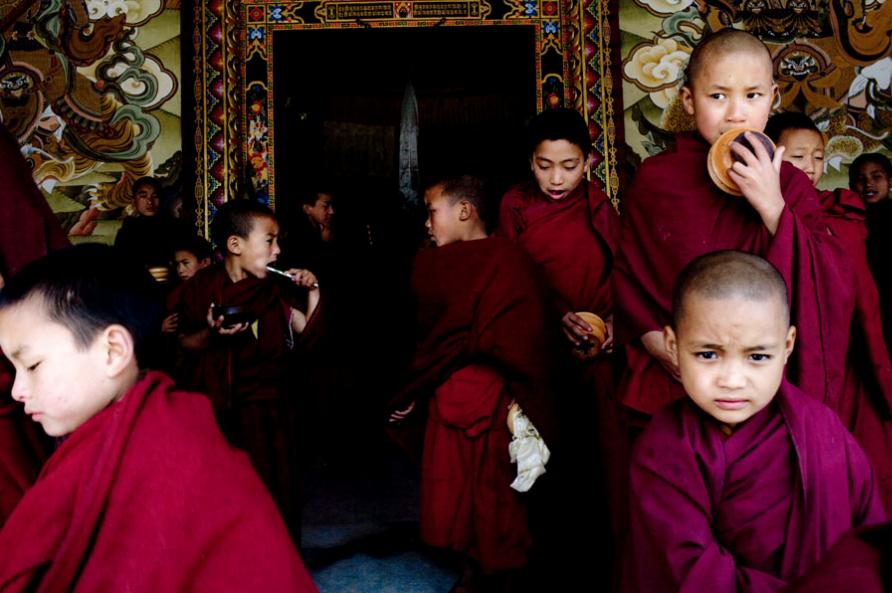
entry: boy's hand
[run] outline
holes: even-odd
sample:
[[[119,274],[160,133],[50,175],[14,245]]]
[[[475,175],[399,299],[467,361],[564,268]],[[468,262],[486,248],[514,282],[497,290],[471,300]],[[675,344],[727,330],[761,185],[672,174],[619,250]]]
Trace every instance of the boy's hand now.
[[[604,352],[611,353],[613,352],[614,338],[614,334],[613,330],[614,324],[614,318],[612,314],[606,318],[605,321],[607,332],[604,342],[602,343],[601,350]]]
[[[292,281],[297,285],[305,287],[309,290],[318,290],[319,286],[318,281],[314,274],[308,270],[304,269],[295,269],[293,268],[285,271],[292,276]]]
[[[642,344],[647,352],[656,359],[675,380],[680,381],[680,375],[679,370],[665,346],[663,331],[659,330],[656,330],[645,333],[640,339]]]
[[[393,423],[399,422],[405,419],[414,409],[416,404],[414,400],[403,410],[398,410],[391,413],[388,422]]]
[[[221,315],[215,319],[213,316],[214,304],[212,303],[208,310],[207,319],[208,325],[211,331],[223,336],[233,335],[244,331],[248,329],[250,324],[246,322],[241,323],[231,326],[223,326],[224,317]]]
[[[573,345],[578,347],[590,339],[592,330],[591,326],[580,317],[573,312],[567,312],[562,319],[562,329],[566,337]]]
[[[592,327],[580,317],[573,312],[567,312],[562,319],[562,329],[566,337],[574,346],[578,347],[592,339]],[[613,316],[611,315],[605,321],[607,332],[605,339],[601,346],[601,350],[610,353],[613,349]]]
[[[734,163],[727,173],[732,181],[737,184],[743,195],[757,212],[772,235],[776,232],[785,203],[781,192],[779,174],[783,160],[784,146],[777,147],[773,160],[763,144],[749,131],[745,136],[755,151],[751,151],[738,143],[732,143],[730,149],[744,161]]]
[[[177,331],[178,319],[178,313],[174,313],[164,318],[161,328],[162,332],[169,333],[173,333]]]

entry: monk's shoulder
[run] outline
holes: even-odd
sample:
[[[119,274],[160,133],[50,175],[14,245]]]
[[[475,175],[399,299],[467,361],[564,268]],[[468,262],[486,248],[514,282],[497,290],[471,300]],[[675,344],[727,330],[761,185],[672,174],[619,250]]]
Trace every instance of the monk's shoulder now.
[[[814,434],[820,434],[827,439],[839,440],[854,443],[854,439],[844,425],[836,412],[821,401],[792,385],[787,384],[783,387],[781,392],[784,399],[784,415],[788,417],[788,424],[791,424],[790,416],[796,419],[791,423]]]
[[[692,451],[692,443],[689,432],[690,417],[693,413],[689,408],[693,405],[687,398],[683,398],[663,408],[654,415],[643,432],[638,438],[634,446],[632,458],[634,465],[655,468],[662,468],[667,467],[667,462],[678,459]]]

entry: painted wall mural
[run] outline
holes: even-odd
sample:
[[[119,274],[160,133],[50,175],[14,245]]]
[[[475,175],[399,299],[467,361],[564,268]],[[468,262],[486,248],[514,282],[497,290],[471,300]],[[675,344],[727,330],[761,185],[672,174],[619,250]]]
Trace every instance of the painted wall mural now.
[[[671,132],[692,126],[678,101],[678,92],[690,52],[704,33],[731,26],[749,31],[759,36],[771,49],[779,92],[776,109],[803,111],[814,119],[828,140],[825,162],[827,171],[820,185],[829,189],[847,185],[848,164],[862,152],[883,152],[892,156],[892,92],[889,85],[892,80],[892,2],[836,0],[623,0],[620,15],[625,136],[631,163],[663,150],[671,140]]]
[[[0,4],[0,27],[5,25],[0,52],[0,115],[4,124],[17,137],[37,183],[73,240],[112,241],[122,217],[129,213],[131,183],[141,176],[155,174],[174,192],[179,175],[182,144],[180,122],[180,19],[179,0],[19,0]]]

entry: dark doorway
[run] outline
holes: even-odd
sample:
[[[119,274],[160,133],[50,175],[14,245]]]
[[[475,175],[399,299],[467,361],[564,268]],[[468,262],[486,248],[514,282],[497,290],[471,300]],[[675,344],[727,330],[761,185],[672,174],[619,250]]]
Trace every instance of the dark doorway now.
[[[422,184],[443,176],[467,171],[484,177],[489,183],[494,197],[525,175],[527,164],[521,140],[523,123],[536,112],[536,84],[534,30],[528,26],[463,27],[338,29],[277,32],[274,37],[275,67],[275,175],[277,212],[287,221],[299,208],[296,196],[304,187],[320,183],[340,189],[341,216],[375,219],[374,210],[387,210],[402,200],[398,196],[398,140],[403,97],[407,82],[412,82],[417,97],[419,120],[419,169]]]

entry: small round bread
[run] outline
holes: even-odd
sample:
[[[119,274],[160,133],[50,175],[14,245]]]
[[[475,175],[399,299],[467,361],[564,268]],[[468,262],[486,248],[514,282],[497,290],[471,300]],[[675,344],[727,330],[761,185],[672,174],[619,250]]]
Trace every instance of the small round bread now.
[[[576,312],[575,314],[581,318],[593,329],[587,342],[573,348],[572,352],[575,357],[580,360],[590,360],[598,355],[607,336],[607,328],[605,322],[598,316],[590,312]]]
[[[758,130],[746,128],[735,128],[722,134],[711,147],[708,155],[707,166],[709,174],[713,181],[723,192],[740,197],[742,194],[735,182],[728,176],[728,171],[735,162],[742,162],[741,158],[731,150],[731,145],[735,143],[742,145],[751,152],[755,152],[752,146],[744,134],[748,131],[759,140],[773,159],[775,152],[775,146],[771,139]]]

